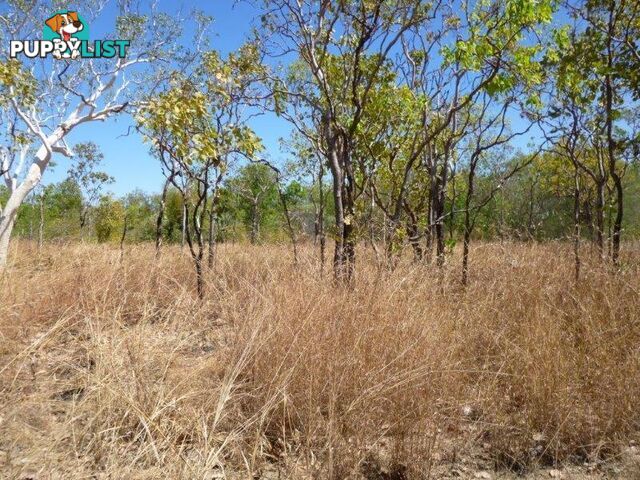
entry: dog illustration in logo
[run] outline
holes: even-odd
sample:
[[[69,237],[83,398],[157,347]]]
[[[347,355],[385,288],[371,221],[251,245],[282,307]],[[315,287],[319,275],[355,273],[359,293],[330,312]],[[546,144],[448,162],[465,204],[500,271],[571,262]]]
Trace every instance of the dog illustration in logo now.
[[[46,20],[46,25],[50,27],[54,32],[60,35],[60,40],[66,42],[70,41],[73,35],[84,29],[84,25],[79,19],[77,12],[71,11],[64,13],[59,13]],[[63,53],[56,49],[54,52],[54,56],[59,59],[62,58],[77,58],[80,53],[75,49],[71,54],[67,51]]]

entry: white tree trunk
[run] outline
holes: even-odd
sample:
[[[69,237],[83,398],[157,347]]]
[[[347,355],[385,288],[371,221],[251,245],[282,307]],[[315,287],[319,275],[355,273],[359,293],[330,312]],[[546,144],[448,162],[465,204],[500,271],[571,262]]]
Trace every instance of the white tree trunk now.
[[[29,193],[39,184],[43,173],[49,163],[51,156],[51,149],[43,144],[38,150],[26,176],[23,182],[18,185],[11,193],[9,198],[0,213],[0,270],[6,266],[8,254],[10,239],[18,210]],[[49,146],[58,142],[63,136],[63,131],[59,129],[46,139]]]
[[[0,217],[0,271],[6,266],[7,262],[9,246],[9,242],[14,223],[12,219],[4,214],[4,210]]]

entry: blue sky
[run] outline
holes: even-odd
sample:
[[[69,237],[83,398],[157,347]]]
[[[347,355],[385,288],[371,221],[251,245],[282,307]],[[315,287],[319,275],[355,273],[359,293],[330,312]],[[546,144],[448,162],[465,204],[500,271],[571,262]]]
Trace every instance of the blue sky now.
[[[133,132],[126,136],[129,126],[133,123],[128,115],[115,118],[102,122],[86,124],[79,127],[69,137],[69,144],[90,140],[98,144],[105,157],[102,169],[115,178],[115,183],[108,188],[115,195],[122,195],[137,189],[150,193],[159,192],[162,187],[163,179],[159,164],[149,153],[148,148],[137,133]],[[238,48],[246,38],[251,29],[251,22],[255,15],[252,7],[242,1],[234,6],[234,0],[193,0],[184,2],[185,10],[195,7],[212,16],[214,20],[211,30],[211,47],[225,54]],[[251,126],[262,139],[269,156],[277,161],[280,155],[279,139],[288,137],[290,129],[286,122],[272,114],[266,115],[252,119]],[[104,11],[97,24],[91,26],[91,38],[99,38],[104,34],[115,30],[115,11]],[[66,177],[69,161],[58,154],[55,159],[56,166],[44,174],[44,183],[58,182]],[[161,4],[169,4],[168,0],[162,0]]]
[[[138,189],[148,193],[157,193],[162,189],[163,179],[159,162],[150,155],[148,147],[136,132],[129,129],[132,124],[131,117],[123,115],[105,122],[91,123],[80,126],[70,135],[69,144],[90,140],[99,145],[105,157],[102,169],[115,178],[115,183],[108,188],[111,192],[119,196]],[[185,0],[179,4],[171,0],[160,0],[160,4],[171,11],[181,7],[184,12],[196,7],[214,18],[210,39],[211,47],[225,55],[241,46],[251,31],[253,19],[260,14],[247,2],[231,0]],[[281,152],[279,139],[289,137],[291,128],[286,121],[271,114],[253,118],[250,123],[257,135],[261,137],[266,148],[266,154],[272,161],[279,162],[287,155]],[[97,39],[114,32],[116,15],[115,0],[101,15],[98,21],[91,25],[90,36]],[[57,155],[55,159],[56,166],[45,173],[44,183],[58,182],[64,179],[69,165],[69,160]],[[527,144],[535,135],[531,134],[518,138],[514,145],[527,151]],[[511,119],[515,129],[521,129],[523,124],[516,114]]]

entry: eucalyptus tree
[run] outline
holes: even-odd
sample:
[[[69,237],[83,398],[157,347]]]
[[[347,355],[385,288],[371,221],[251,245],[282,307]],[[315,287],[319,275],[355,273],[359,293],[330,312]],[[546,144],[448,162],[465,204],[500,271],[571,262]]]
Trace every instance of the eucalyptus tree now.
[[[276,188],[283,214],[285,218],[286,227],[292,247],[293,253],[294,265],[297,266],[299,262],[298,253],[298,246],[297,237],[293,222],[293,218],[291,210],[290,200],[295,200],[296,194],[301,190],[301,186],[296,182],[289,183],[288,188],[285,188],[287,166],[285,164],[285,170],[284,172],[273,163],[265,159],[261,159],[260,163],[270,169],[274,176]]]
[[[0,142],[0,173],[10,193],[6,202],[0,206],[0,268],[6,264],[9,242],[19,207],[40,182],[54,155],[73,156],[73,151],[68,147],[67,138],[78,126],[102,121],[125,112],[139,100],[141,92],[148,93],[165,78],[166,64],[187,62],[191,55],[184,47],[184,28],[174,29],[175,22],[189,22],[186,18],[158,11],[156,2],[149,7],[135,2],[117,2],[113,0],[86,0],[76,3],[77,8],[87,23],[93,23],[113,2],[117,10],[116,31],[110,38],[131,40],[125,57],[66,60],[53,61],[42,57],[23,61],[9,58],[8,47],[11,39],[32,40],[41,38],[45,20],[51,16],[49,2],[9,2],[0,17],[3,27],[0,31],[0,114],[3,127]]]
[[[640,36],[640,11],[636,3],[623,0],[579,0],[566,2],[566,8],[575,21],[572,38],[565,37],[564,48],[559,55],[562,79],[569,89],[579,86],[586,88],[587,96],[581,100],[586,104],[590,104],[599,114],[595,122],[597,126],[597,145],[602,147],[602,154],[606,160],[607,172],[613,183],[615,206],[611,238],[611,259],[616,266],[619,262],[620,246],[624,213],[624,193],[623,178],[630,160],[637,157],[638,138],[633,134],[628,117],[634,111],[640,96],[640,81],[637,73],[640,66],[640,56],[637,41]]]
[[[204,298],[203,260],[205,247],[203,232],[212,172],[216,175],[215,169],[224,168],[215,144],[216,132],[212,124],[212,119],[206,95],[194,83],[182,78],[166,91],[149,100],[138,115],[138,124],[158,155],[162,163],[171,173],[167,179],[181,193],[185,215],[184,232],[195,269],[198,297]]]
[[[401,38],[401,51],[393,64],[385,65],[370,91],[368,108],[364,110],[362,123],[357,132],[355,152],[367,151],[359,165],[364,183],[369,182],[371,193],[387,218],[392,234],[387,253],[398,247],[392,236],[406,233],[398,228],[403,212],[407,217],[407,231],[417,259],[423,254],[416,240],[421,237],[420,224],[426,223],[427,251],[431,250],[432,240],[435,236],[438,264],[444,264],[445,244],[445,220],[457,212],[454,199],[448,200],[449,179],[458,177],[451,167],[474,143],[475,154],[467,154],[467,175],[466,212],[467,248],[473,226],[472,221],[471,202],[476,169],[480,160],[488,155],[491,149],[500,147],[530,130],[531,121],[524,119],[525,128],[507,134],[506,123],[521,110],[539,106],[540,99],[535,88],[543,79],[541,64],[542,45],[530,41],[530,34],[540,33],[545,23],[550,21],[553,12],[551,2],[514,1],[510,2],[488,2],[436,3],[425,20],[408,29]],[[427,222],[419,222],[418,215],[427,208]],[[498,125],[502,125],[497,136],[488,138]],[[500,176],[497,181],[500,186],[506,180]]]
[[[389,266],[393,266],[401,249],[402,240],[408,235],[418,260],[422,256],[419,240],[418,222],[415,213],[424,203],[428,189],[428,179],[420,167],[421,153],[423,146],[421,133],[423,121],[424,99],[415,95],[407,86],[397,86],[396,75],[391,75],[386,83],[375,88],[370,107],[365,114],[363,125],[359,132],[359,141],[356,155],[361,157],[361,174],[368,186],[365,190],[373,202],[384,213],[385,225],[386,255]],[[403,219],[407,213],[411,216],[407,225],[403,226]],[[412,192],[417,193],[416,197],[412,196]]]
[[[125,217],[125,209],[121,201],[113,198],[109,195],[103,195],[98,203],[96,207],[94,227],[98,243],[103,243],[111,241],[120,240],[126,228]]]
[[[268,165],[261,163],[250,163],[242,168],[228,183],[227,187],[241,199],[238,206],[245,214],[245,219],[249,232],[250,244],[255,245],[259,243],[261,226],[263,222],[263,215],[266,210],[267,203],[273,203],[276,196],[277,186],[277,181],[275,173]]]
[[[74,162],[69,168],[67,173],[69,178],[78,184],[82,194],[82,203],[79,220],[81,232],[85,226],[87,221],[87,217],[91,207],[95,204],[100,197],[104,187],[114,182],[114,178],[104,172],[96,169],[104,159],[103,155],[96,144],[92,142],[85,142],[87,143],[77,144],[74,148],[75,153]]]
[[[283,143],[294,159],[289,165],[301,179],[306,178],[311,180],[308,190],[308,198],[313,208],[314,242],[319,248],[320,273],[323,274],[326,261],[326,243],[325,214],[327,207],[327,201],[324,182],[326,169],[326,160],[313,146],[306,137],[294,131],[290,140]]]
[[[356,185],[356,165],[353,157],[358,129],[370,102],[371,91],[399,46],[402,36],[428,18],[430,6],[421,0],[355,1],[331,1],[255,0],[265,8],[261,18],[265,52],[276,59],[291,54],[296,57],[293,65],[286,73],[273,77],[273,108],[281,115],[291,121],[298,132],[308,138],[314,149],[325,157],[331,172],[333,184],[332,189],[335,208],[335,228],[334,275],[341,282],[350,283],[354,280],[356,237],[355,239],[356,200],[361,193],[362,184]]]
[[[459,111],[474,103],[484,89],[497,87],[510,81],[509,71],[527,72],[534,77],[538,74],[532,58],[538,54],[538,47],[527,44],[528,36],[540,23],[551,20],[551,0],[475,1],[425,2],[409,0],[345,1],[319,1],[264,0],[265,12],[261,17],[267,53],[275,57],[286,55],[296,57],[293,67],[273,80],[273,108],[294,125],[327,160],[332,174],[335,209],[336,246],[334,257],[335,277],[348,281],[352,280],[355,257],[355,236],[356,202],[370,184],[365,176],[376,169],[364,168],[356,154],[366,150],[361,135],[367,110],[371,108],[376,89],[390,72],[400,72],[407,87],[415,92],[414,100],[420,102],[422,132],[413,146],[411,155],[420,158],[430,178],[429,223],[437,238],[438,262],[444,263],[444,226],[447,186],[452,158],[464,131],[458,120]]]
[[[545,107],[539,114],[538,122],[545,138],[551,145],[545,166],[536,166],[540,170],[547,169],[557,159],[567,163],[572,170],[573,226],[574,277],[577,282],[580,276],[581,264],[580,256],[582,212],[589,207],[585,192],[589,191],[588,184],[592,183],[596,192],[594,239],[601,257],[604,255],[604,221],[608,176],[603,153],[601,139],[598,134],[602,108],[593,102],[594,98],[593,92],[597,89],[597,82],[593,77],[583,76],[575,62],[579,62],[579,45],[577,41],[577,26],[576,21],[555,30],[545,56],[545,63],[549,71],[548,80],[544,88]]]
[[[198,296],[204,298],[203,260],[205,251],[205,222],[208,213],[211,223],[218,206],[219,189],[230,161],[236,157],[254,158],[255,154],[262,149],[260,140],[246,124],[247,112],[242,108],[253,101],[257,92],[253,89],[264,69],[258,59],[258,51],[253,45],[247,44],[224,60],[214,50],[204,53],[201,60],[188,77],[177,73],[169,88],[161,93],[147,99],[137,116],[138,127],[143,133],[160,160],[167,180],[181,193],[185,215],[184,233],[195,268]],[[210,266],[213,262],[213,233],[209,231]],[[158,220],[158,227],[162,221],[162,208]]]
[[[541,80],[541,69],[538,62],[541,52],[541,46],[534,36],[552,19],[553,1],[510,0],[505,1],[437,2],[432,21],[420,23],[414,35],[403,37],[402,45],[405,61],[399,64],[405,83],[424,99],[423,129],[421,151],[423,158],[422,164],[429,178],[429,186],[427,246],[430,251],[431,240],[435,236],[438,265],[444,264],[445,246],[445,227],[448,187],[452,164],[455,160],[458,146],[467,133],[465,121],[469,118],[460,116],[462,112],[482,102],[482,95],[510,89],[523,79],[532,86]],[[521,101],[536,105],[540,101],[533,90],[525,93]]]
[[[592,184],[595,191],[595,203],[592,208],[595,213],[594,238],[600,256],[604,258],[605,252],[605,215],[610,175],[608,169],[603,134],[604,109],[602,103],[595,101],[600,82],[597,76],[584,74],[584,44],[580,39],[580,21],[575,19],[571,24],[565,25],[553,32],[552,41],[548,48],[545,61],[550,71],[548,92],[545,97],[546,109],[542,113],[539,121],[545,136],[552,145],[551,151],[560,158],[569,162],[573,169],[574,207],[574,253],[576,268],[576,279],[579,275],[580,207],[584,191],[588,191],[588,184]]]
[[[520,88],[509,86],[492,88],[482,94],[479,103],[473,108],[466,111],[468,131],[465,137],[465,144],[460,153],[462,165],[466,172],[466,182],[463,200],[463,243],[462,266],[462,284],[467,286],[469,275],[469,256],[472,234],[480,211],[491,202],[494,196],[508,180],[530,164],[540,153],[542,144],[535,153],[527,155],[513,155],[512,141],[530,131],[534,123],[531,118],[520,130],[510,126],[509,114],[515,115],[518,111],[512,111],[528,86],[526,81]],[[476,188],[477,177],[480,172],[490,182],[485,182],[485,190],[481,195],[477,195]]]

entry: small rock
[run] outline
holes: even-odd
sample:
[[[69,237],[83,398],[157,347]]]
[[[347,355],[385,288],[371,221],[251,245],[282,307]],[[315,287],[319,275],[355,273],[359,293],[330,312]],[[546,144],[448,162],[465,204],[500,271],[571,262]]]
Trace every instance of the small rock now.
[[[533,436],[533,441],[537,443],[542,442],[545,440],[545,435],[542,433],[535,433]]]
[[[216,480],[225,478],[224,472],[218,467],[220,466],[215,466],[213,470],[211,470],[206,473],[205,472],[204,480]]]
[[[481,411],[476,408],[470,405],[466,405],[462,407],[461,412],[463,416],[473,421],[477,420],[482,416]]]
[[[563,474],[558,470],[557,469],[553,469],[548,471],[549,476],[553,478],[563,478]]]
[[[623,470],[620,466],[615,465],[611,465],[609,469],[611,473],[615,475],[616,477],[620,475],[621,474]]]
[[[485,471],[479,471],[481,472],[477,472],[474,474],[474,478],[479,479],[491,480],[492,479],[492,475],[489,472]]]

